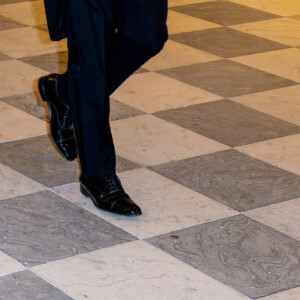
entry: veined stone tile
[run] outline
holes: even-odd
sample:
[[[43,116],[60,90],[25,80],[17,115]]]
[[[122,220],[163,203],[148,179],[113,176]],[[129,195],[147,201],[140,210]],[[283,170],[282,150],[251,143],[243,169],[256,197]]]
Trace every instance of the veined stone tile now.
[[[271,40],[287,45],[291,46],[296,47],[300,46],[299,36],[300,34],[300,21],[289,18],[278,18],[280,19],[266,20],[258,22],[243,24],[232,26],[231,27],[244,32],[265,38]]]
[[[153,165],[203,154],[217,151],[229,148],[224,145],[176,125],[163,120],[151,115],[143,115],[122,120],[114,121],[111,124],[115,144],[118,155],[136,163],[143,165]]]
[[[149,239],[149,242],[197,269],[230,286],[250,297],[255,299],[295,287],[300,286],[300,254],[299,252],[300,242],[284,234],[243,215],[239,215],[191,227]]]
[[[224,60],[226,59],[203,63],[202,63],[181,67],[158,71],[159,73],[200,88],[224,97],[232,97],[284,87],[295,85],[297,84],[296,82],[261,71],[230,60]]]
[[[169,7],[184,5],[196,3],[200,3],[204,2],[215,1],[213,0],[169,0],[168,3],[169,3]],[[0,1],[4,1],[5,0],[0,0]]]
[[[45,187],[38,183],[19,173],[0,163],[0,200],[7,198],[14,197],[20,195],[31,193],[44,190]]]
[[[270,140],[267,141],[239,147],[237,149],[242,152],[257,158],[271,164],[296,174],[300,176],[300,134],[299,134],[289,136]]]
[[[257,69],[277,75],[292,80],[296,81],[300,84],[300,49],[290,48],[292,49],[287,49],[256,54],[233,58],[231,60],[238,62]]]
[[[72,184],[54,188],[53,190],[60,195],[90,211],[120,228],[140,238],[144,238],[204,222],[237,214],[237,212],[223,205],[156,173],[146,169],[141,168],[131,171],[123,172],[118,175],[125,190],[131,197],[141,208],[143,212],[142,217],[132,220],[131,218],[113,215],[97,209],[91,201],[80,194],[78,184]]]
[[[113,121],[117,120],[131,117],[141,115],[146,113],[142,111],[133,107],[132,107],[114,99],[110,99],[110,120]]]
[[[0,52],[8,55],[14,58],[20,58],[28,56],[32,56],[58,52],[62,51],[66,51],[67,48],[65,39],[58,42],[51,42],[48,33],[45,32],[32,27],[22,27],[24,28],[19,28],[0,31],[0,40],[5,40],[6,42],[0,44]],[[22,45],[22,47],[19,46]]]
[[[286,1],[278,0],[268,0],[267,2],[259,0],[231,0],[229,1],[234,2],[243,5],[261,10],[282,16],[290,16],[298,14],[300,14],[300,10],[299,1],[297,0],[284,0]]]
[[[277,18],[278,16],[273,14],[267,13],[263,11],[255,9],[228,1],[216,0],[218,1],[212,1],[201,3],[197,3],[193,4],[174,7],[170,8],[173,10],[185,14],[211,22],[219,24],[226,26],[229,25],[260,21],[268,19]]]
[[[265,300],[297,300],[299,299],[300,291],[300,287],[292,289],[291,289],[287,291],[282,292],[269,296],[262,298]]]
[[[247,215],[257,220],[284,233],[300,240],[300,234],[299,230],[300,226],[300,217],[299,219],[300,211],[300,198],[286,202],[285,202],[248,212]]]
[[[43,1],[25,1],[27,2],[22,2],[3,5],[0,5],[0,15],[26,25],[32,26],[42,24],[46,24],[46,18],[45,14]]]
[[[141,241],[137,241],[129,243],[78,256],[62,262],[57,262],[33,268],[33,272],[37,274],[69,295],[75,300],[99,300],[99,295],[104,299],[108,300],[123,299],[141,300],[158,299],[171,300],[175,299],[182,300],[207,299],[238,300],[247,299],[246,297],[233,290],[198,271],[186,265],[157,249]]]
[[[12,58],[8,56],[1,53],[0,54],[0,62],[4,60],[8,60],[12,59]]]
[[[143,66],[145,68],[152,71],[161,70],[176,67],[189,65],[203,62],[214,61],[220,59],[220,57],[211,54],[188,46],[182,43],[178,43],[171,40],[168,40],[165,45],[164,49],[160,53],[154,57]]]
[[[18,95],[32,92],[34,88],[33,86],[35,81],[40,77],[47,74],[46,72],[34,67],[19,61],[15,60],[5,60],[0,62],[0,68],[3,72],[0,72],[0,98]]]
[[[11,257],[4,253],[5,252],[0,251],[0,283],[1,281],[1,276],[3,276],[12,273],[21,271],[25,269],[25,267],[20,263],[15,260]],[[1,292],[1,297],[3,296]],[[1,291],[1,287],[0,289]]]
[[[15,3],[21,2],[32,1],[38,1],[36,0],[0,0],[0,5],[4,4]]]
[[[231,149],[214,153],[203,155],[182,160],[149,167],[152,170],[192,189],[210,198],[218,201],[238,211],[244,211],[253,209],[271,204],[293,199],[300,197],[300,177],[294,174],[268,164],[235,150]]]
[[[10,19],[4,17],[0,15],[0,30],[5,30],[9,29],[14,28],[24,27],[25,26],[17,22]],[[1,9],[1,5],[0,7]]]
[[[59,290],[43,280],[28,270],[8,275],[0,278],[0,293],[2,299],[17,300],[30,299],[53,300],[72,300],[71,298]]]
[[[121,102],[134,107],[142,111],[150,113],[163,110],[200,103],[212,101],[221,99],[221,97],[198,88],[159,74],[150,72],[152,73],[145,73],[132,76],[117,90],[112,96],[115,99]]]
[[[231,98],[230,100],[234,101],[257,110],[265,113],[275,117],[300,126],[300,103],[299,99],[300,91],[300,85],[294,86],[257,93],[235,97]]]
[[[197,18],[189,16],[188,15],[177,12],[170,10],[169,9],[167,23],[168,29],[168,33],[170,34],[174,34],[182,32],[186,32],[202,30],[204,29],[211,28],[220,27],[220,25]]]
[[[135,240],[133,236],[85,210],[49,191],[45,191],[0,201],[1,214],[0,217],[1,224],[0,233],[0,249],[14,258],[21,262],[26,266],[30,267],[88,252],[93,250],[111,246]]]
[[[12,106],[0,101],[0,126],[1,130],[0,137],[0,143],[20,139],[46,134],[46,123],[43,121],[29,114],[17,109]]]

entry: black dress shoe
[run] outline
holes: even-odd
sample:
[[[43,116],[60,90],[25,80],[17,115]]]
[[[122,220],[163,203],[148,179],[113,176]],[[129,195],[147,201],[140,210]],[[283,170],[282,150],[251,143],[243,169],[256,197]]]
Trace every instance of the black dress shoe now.
[[[140,207],[136,204],[124,190],[122,186],[119,178],[116,174],[103,177],[95,178],[90,178],[81,173],[80,180],[80,190],[83,195],[92,199],[94,203],[97,207],[110,212],[123,215],[130,216],[138,216],[142,214]]]
[[[74,132],[72,128],[72,123],[70,110],[69,106],[62,102],[58,96],[57,91],[56,85],[57,79],[58,74],[50,74],[40,78],[38,82],[38,86],[40,94],[42,98],[47,104],[49,108],[50,116],[50,130],[52,139],[58,150],[61,155],[66,159],[70,161],[73,160],[77,157],[77,152],[75,139]]]

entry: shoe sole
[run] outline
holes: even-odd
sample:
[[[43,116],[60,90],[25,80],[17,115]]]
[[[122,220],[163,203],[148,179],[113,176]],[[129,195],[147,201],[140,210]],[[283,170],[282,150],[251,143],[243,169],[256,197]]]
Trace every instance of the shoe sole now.
[[[43,78],[40,78],[38,81],[38,89],[41,97],[44,102],[46,102],[47,105],[49,110],[50,118],[50,127],[51,129],[52,115],[53,115],[52,110],[52,104],[47,98],[43,88]],[[65,156],[56,145],[55,141],[52,134],[52,132],[50,129],[50,134],[51,138],[56,150],[58,151],[63,158],[69,161],[72,161],[76,159],[76,156],[74,159],[70,159]]]
[[[140,215],[142,214],[132,214],[120,213],[114,212],[110,210],[100,207],[94,199],[94,198],[85,187],[81,184],[80,185],[80,192],[86,197],[92,200],[95,206],[100,209],[107,211],[111,213],[122,215],[133,217],[135,217]]]

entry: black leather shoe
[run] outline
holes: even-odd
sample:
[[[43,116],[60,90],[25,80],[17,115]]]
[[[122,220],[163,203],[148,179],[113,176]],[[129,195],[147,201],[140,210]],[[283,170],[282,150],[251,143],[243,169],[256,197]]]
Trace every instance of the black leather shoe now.
[[[110,212],[123,215],[130,216],[138,216],[142,214],[140,207],[136,204],[124,190],[122,186],[119,178],[116,174],[103,177],[95,178],[90,178],[81,173],[80,180],[80,190],[83,195],[92,199],[94,203],[97,207]]]
[[[62,102],[58,96],[56,86],[57,78],[58,74],[49,74],[49,75],[41,77],[38,82],[38,86],[40,94],[42,98],[47,104],[49,108],[50,116],[50,130],[52,139],[58,150],[61,155],[66,159],[70,161],[73,160],[77,157],[77,152],[75,139],[74,132],[72,128],[72,123],[70,110],[69,106]]]

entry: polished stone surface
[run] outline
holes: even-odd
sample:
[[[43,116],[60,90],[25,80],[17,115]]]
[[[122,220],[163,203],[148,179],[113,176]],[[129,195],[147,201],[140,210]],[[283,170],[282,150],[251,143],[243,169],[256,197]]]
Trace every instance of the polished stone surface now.
[[[149,242],[154,245],[218,280],[231,286],[252,298],[257,298],[298,286],[300,285],[300,252],[299,254],[300,241],[295,240],[290,237],[245,216],[239,215],[180,230],[150,239]]]
[[[150,167],[151,169],[212,199],[220,202],[238,211],[244,211],[280,202],[297,198],[300,196],[300,177],[294,174],[273,166],[232,149],[223,151],[191,158],[183,160]]]

